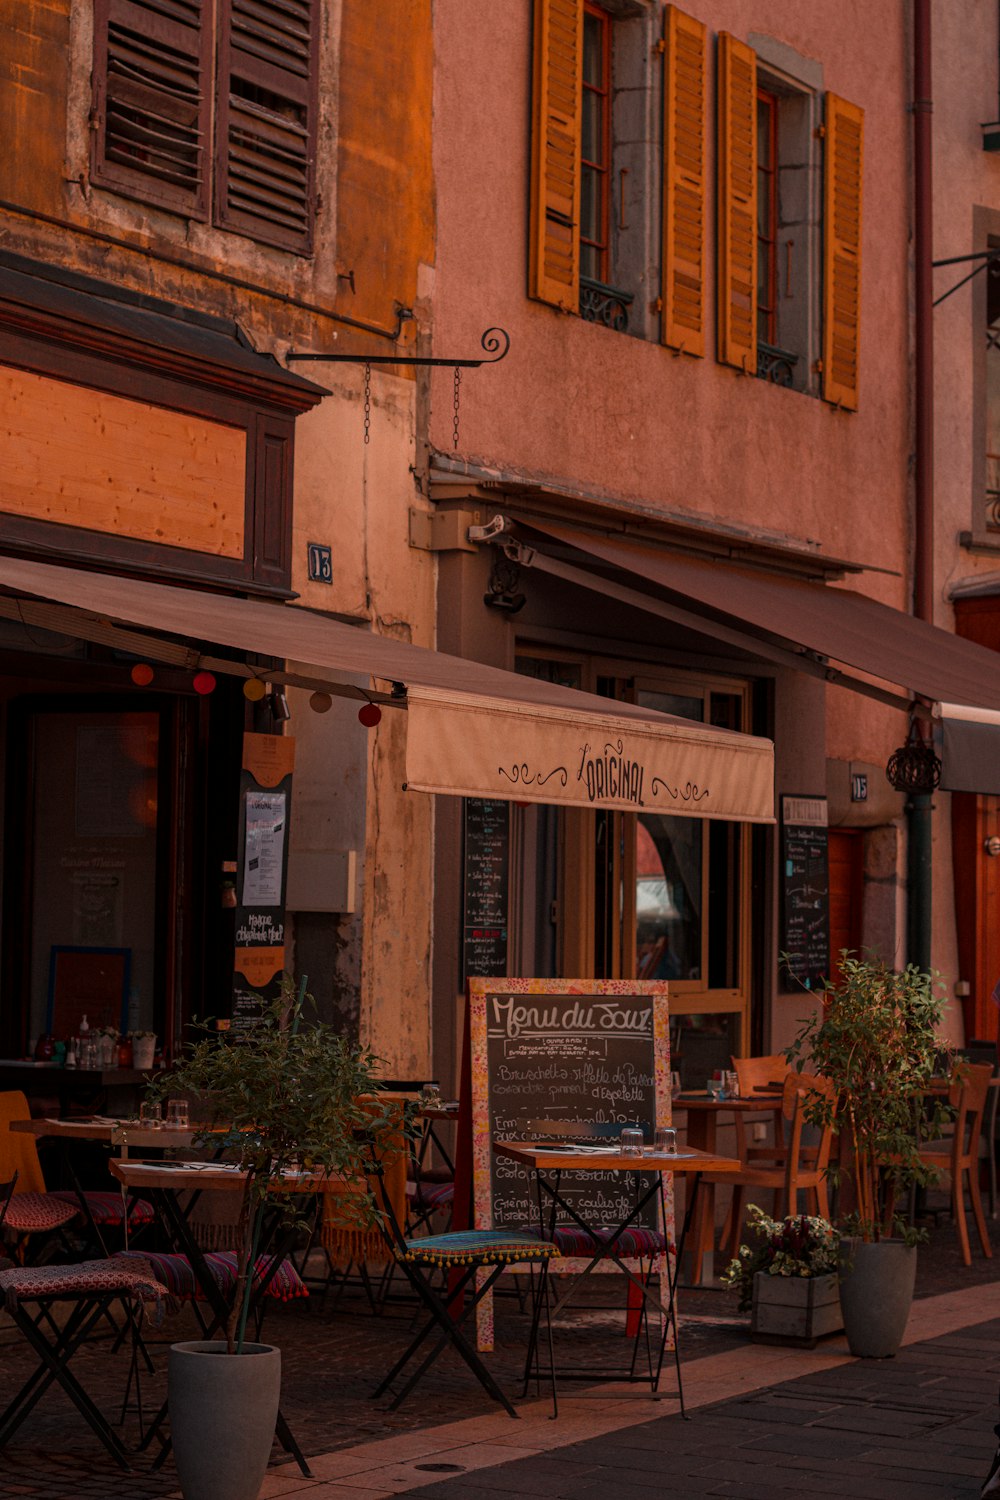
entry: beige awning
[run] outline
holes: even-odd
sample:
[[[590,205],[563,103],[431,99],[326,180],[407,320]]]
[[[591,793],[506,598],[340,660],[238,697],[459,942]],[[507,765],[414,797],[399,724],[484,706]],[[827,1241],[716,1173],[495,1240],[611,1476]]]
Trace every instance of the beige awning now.
[[[211,647],[254,652],[294,664],[294,668],[264,674],[269,678],[366,696],[343,679],[360,674],[406,688],[397,704],[408,709],[407,785],[421,791],[613,809],[654,811],[751,822],[773,821],[773,748],[769,740],[705,726],[397,641],[293,605],[248,599],[21,559],[0,557],[0,587],[19,597],[0,600],[0,614],[193,669],[202,666],[244,677],[254,674],[244,662],[211,655]]]

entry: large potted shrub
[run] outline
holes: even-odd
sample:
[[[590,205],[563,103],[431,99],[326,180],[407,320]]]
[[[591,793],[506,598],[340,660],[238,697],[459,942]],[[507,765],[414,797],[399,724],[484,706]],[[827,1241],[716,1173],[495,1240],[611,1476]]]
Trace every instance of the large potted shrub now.
[[[901,1342],[913,1294],[919,1234],[906,1225],[896,1209],[903,1193],[936,1180],[937,1173],[920,1160],[921,1141],[937,1136],[950,1111],[929,1092],[941,1049],[936,1033],[946,998],[935,978],[911,965],[900,971],[875,958],[860,958],[846,951],[841,955],[840,980],[822,987],[815,1012],[805,1020],[787,1055],[791,1064],[824,1075],[835,1088],[830,1097],[811,1094],[806,1114],[817,1124],[833,1116],[833,1129],[842,1136],[839,1173],[846,1194],[853,1193],[853,1210],[840,1218],[846,1235],[842,1246],[841,1301],[850,1350],[859,1357],[887,1357],[896,1353]]]
[[[303,1001],[286,988],[282,998],[265,1008],[259,1021],[238,1035],[205,1026],[172,1070],[152,1083],[151,1095],[197,1095],[204,1124],[194,1140],[221,1149],[246,1172],[238,1219],[235,1294],[225,1338],[172,1345],[168,1366],[168,1396],[173,1449],[184,1500],[256,1500],[266,1471],[279,1408],[280,1352],[272,1346],[247,1341],[246,1328],[265,1212],[277,1208],[287,1220],[301,1211],[302,1197],[286,1190],[289,1171],[326,1175],[353,1188],[337,1195],[337,1211],[347,1225],[371,1226],[378,1212],[366,1187],[365,1169],[371,1140],[398,1150],[399,1121],[371,1100],[376,1087],[373,1056],[320,1022],[303,1020]]]

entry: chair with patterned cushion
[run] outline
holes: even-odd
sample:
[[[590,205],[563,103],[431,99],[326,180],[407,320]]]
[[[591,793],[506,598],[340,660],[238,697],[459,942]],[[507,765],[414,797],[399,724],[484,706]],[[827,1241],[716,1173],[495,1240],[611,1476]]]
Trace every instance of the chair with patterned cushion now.
[[[168,1297],[177,1303],[191,1303],[205,1336],[210,1338],[219,1320],[206,1322],[199,1306],[209,1300],[189,1257],[184,1254],[140,1250],[119,1252],[115,1259],[148,1266]],[[286,1302],[309,1296],[309,1290],[289,1256],[277,1259],[262,1255],[256,1262],[252,1294],[257,1336],[259,1340],[266,1304],[265,1299]],[[231,1304],[235,1294],[237,1270],[237,1255],[234,1251],[204,1252],[203,1260],[207,1272],[227,1303]]]
[[[136,1327],[143,1303],[160,1301],[164,1293],[147,1265],[114,1257],[70,1266],[16,1267],[0,1271],[0,1303],[39,1358],[36,1369],[0,1415],[0,1450],[5,1446],[53,1382],[59,1385],[121,1468],[131,1472],[128,1454],[122,1442],[69,1366],[74,1355],[102,1317],[110,1315],[113,1304],[121,1304],[132,1327]],[[69,1304],[70,1312],[60,1320],[56,1304]]]
[[[370,1172],[381,1214],[379,1228],[388,1250],[428,1312],[428,1319],[373,1393],[373,1399],[384,1394],[436,1331],[439,1338],[404,1385],[394,1396],[390,1408],[395,1411],[449,1344],[459,1354],[487,1393],[514,1418],[517,1412],[461,1329],[505,1269],[516,1265],[540,1269],[541,1277],[536,1297],[532,1341],[544,1307],[551,1349],[547,1273],[549,1261],[560,1253],[555,1245],[532,1233],[466,1230],[408,1238],[402,1230],[390,1196],[385,1189],[383,1165],[373,1151]],[[434,1283],[443,1271],[446,1276],[446,1290],[438,1291]],[[487,1272],[477,1285],[478,1272]]]
[[[20,1241],[20,1259],[24,1258],[28,1236],[57,1233],[72,1221],[82,1217],[88,1220],[95,1248],[105,1249],[101,1228],[121,1229],[125,1221],[126,1207],[121,1193],[114,1191],[47,1190],[34,1134],[10,1130],[12,1122],[31,1120],[30,1111],[24,1094],[18,1091],[0,1093],[0,1175],[18,1172],[18,1186],[7,1216],[7,1227]],[[133,1234],[153,1221],[153,1210],[146,1201],[132,1197],[128,1203],[128,1230]]]

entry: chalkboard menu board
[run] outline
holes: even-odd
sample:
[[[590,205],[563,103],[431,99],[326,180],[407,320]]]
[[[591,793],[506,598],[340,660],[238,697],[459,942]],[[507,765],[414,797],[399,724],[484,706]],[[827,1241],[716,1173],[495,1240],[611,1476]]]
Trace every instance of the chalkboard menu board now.
[[[826,798],[783,796],[782,801],[782,932],[781,950],[785,956],[782,966],[783,987],[787,990],[816,987],[829,970],[830,925],[829,916],[829,887]]]
[[[462,984],[469,977],[500,977],[507,973],[508,959],[510,814],[508,801],[487,799],[464,799],[464,862],[462,950]]]
[[[669,1123],[669,1043],[667,985],[662,981],[567,981],[509,980],[504,984],[471,981],[475,1206],[476,1226],[509,1229],[538,1219],[530,1172],[510,1160],[494,1157],[489,1144],[496,1140],[515,1142],[539,1137],[538,1121],[589,1122],[618,1126],[635,1121],[645,1126],[650,1139],[657,1123]],[[631,1181],[612,1170],[562,1174],[560,1191],[582,1216],[596,1223],[619,1222],[632,1202]]]

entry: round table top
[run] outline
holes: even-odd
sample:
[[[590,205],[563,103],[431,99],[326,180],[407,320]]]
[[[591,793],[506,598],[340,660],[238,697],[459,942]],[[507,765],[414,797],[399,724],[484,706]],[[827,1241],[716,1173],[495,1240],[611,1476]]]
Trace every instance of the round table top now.
[[[747,1111],[772,1108],[781,1104],[783,1096],[781,1092],[767,1092],[733,1098],[722,1099],[710,1097],[706,1091],[692,1091],[680,1093],[672,1099],[673,1110],[704,1111]]]

